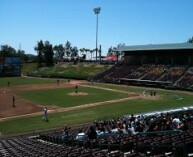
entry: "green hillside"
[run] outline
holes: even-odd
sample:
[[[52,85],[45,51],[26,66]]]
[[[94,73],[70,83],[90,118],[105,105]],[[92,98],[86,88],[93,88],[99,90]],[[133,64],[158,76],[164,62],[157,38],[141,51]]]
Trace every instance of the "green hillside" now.
[[[88,64],[79,63],[78,65],[75,65],[71,63],[66,63],[64,64],[58,64],[53,67],[45,67],[37,69],[37,70],[30,73],[32,75],[39,75],[47,77],[60,77],[65,78],[82,79],[87,79],[92,76],[103,71],[104,71],[112,66],[113,65],[108,65],[90,64],[86,63]]]
[[[24,75],[26,75],[31,72],[36,70],[37,68],[37,63],[23,63],[21,69],[21,73]]]

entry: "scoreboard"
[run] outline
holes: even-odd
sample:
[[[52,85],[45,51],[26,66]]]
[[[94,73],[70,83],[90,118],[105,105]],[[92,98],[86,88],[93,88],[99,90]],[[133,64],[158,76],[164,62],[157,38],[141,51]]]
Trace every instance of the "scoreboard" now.
[[[21,59],[17,57],[4,57],[6,58],[0,57],[0,76],[20,76],[21,74]]]

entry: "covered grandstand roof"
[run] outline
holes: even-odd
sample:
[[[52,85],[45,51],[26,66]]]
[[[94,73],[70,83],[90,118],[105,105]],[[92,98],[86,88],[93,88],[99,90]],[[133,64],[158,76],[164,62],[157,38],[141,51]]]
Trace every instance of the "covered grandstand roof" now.
[[[125,46],[124,46],[117,48],[117,51],[145,51],[149,50],[147,51],[152,50],[173,50],[188,49],[192,49],[193,51],[193,44],[187,43],[174,43],[172,44],[155,44],[141,45]]]

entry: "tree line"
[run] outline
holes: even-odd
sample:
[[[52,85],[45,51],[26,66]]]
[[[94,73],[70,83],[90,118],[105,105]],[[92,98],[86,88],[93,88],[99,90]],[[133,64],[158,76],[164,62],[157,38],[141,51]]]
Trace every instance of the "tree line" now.
[[[0,57],[17,57],[21,58],[22,62],[27,62],[34,61],[35,59],[35,55],[29,54],[25,54],[25,51],[21,49],[19,49],[17,50],[12,47],[8,45],[1,45],[0,52]]]
[[[82,48],[78,49],[76,46],[72,46],[72,44],[68,41],[63,45],[64,44],[60,44],[52,46],[52,44],[48,41],[43,41],[41,40],[37,42],[37,44],[34,49],[37,53],[37,58],[38,66],[41,67],[45,65],[46,66],[50,66],[54,65],[55,62],[59,61],[70,60],[75,62],[79,60],[85,60],[87,55],[87,53],[89,53],[91,54],[91,58],[93,58],[93,53],[97,50],[95,49]],[[79,56],[79,52],[81,53]]]
[[[68,59],[73,60],[79,59],[81,58],[82,60],[86,59],[87,53],[90,53],[92,59],[93,57],[93,53],[97,52],[96,51],[96,49],[80,48],[79,50],[76,46],[72,46],[70,42],[68,40],[64,45],[62,44],[54,45],[54,46],[48,41],[43,42],[41,39],[33,49],[37,52],[37,56],[30,54],[25,54],[25,51],[21,49],[19,49],[17,50],[12,47],[8,45],[1,45],[0,53],[0,57],[20,57],[23,63],[24,62],[30,62],[34,61],[38,62],[38,66],[40,67],[45,66],[53,66],[56,61],[62,61],[68,58]],[[116,51],[118,47],[125,46],[125,44],[118,44],[118,46],[116,47],[112,47],[112,46],[108,49],[107,56],[120,56],[120,52]],[[193,37],[190,37],[187,42],[189,43],[193,43]],[[79,52],[81,53],[80,55],[79,57]],[[99,52],[100,54],[100,49]]]

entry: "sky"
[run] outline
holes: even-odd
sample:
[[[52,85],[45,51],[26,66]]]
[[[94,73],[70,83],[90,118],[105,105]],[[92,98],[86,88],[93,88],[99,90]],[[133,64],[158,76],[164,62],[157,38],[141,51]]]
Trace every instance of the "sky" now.
[[[186,42],[189,38],[193,36],[193,0],[0,0],[0,45],[7,44],[18,50],[20,46],[27,53],[36,54],[34,48],[39,40],[48,41],[53,45],[60,44],[65,44],[67,40],[71,42],[72,46],[76,46],[79,48],[77,49],[84,48],[94,49],[96,42],[96,16],[92,8],[101,7],[101,11],[98,17],[98,44],[102,46],[102,54],[105,56],[110,46],[116,47],[120,43],[128,46],[133,45],[155,44],[174,43],[179,43]]]

